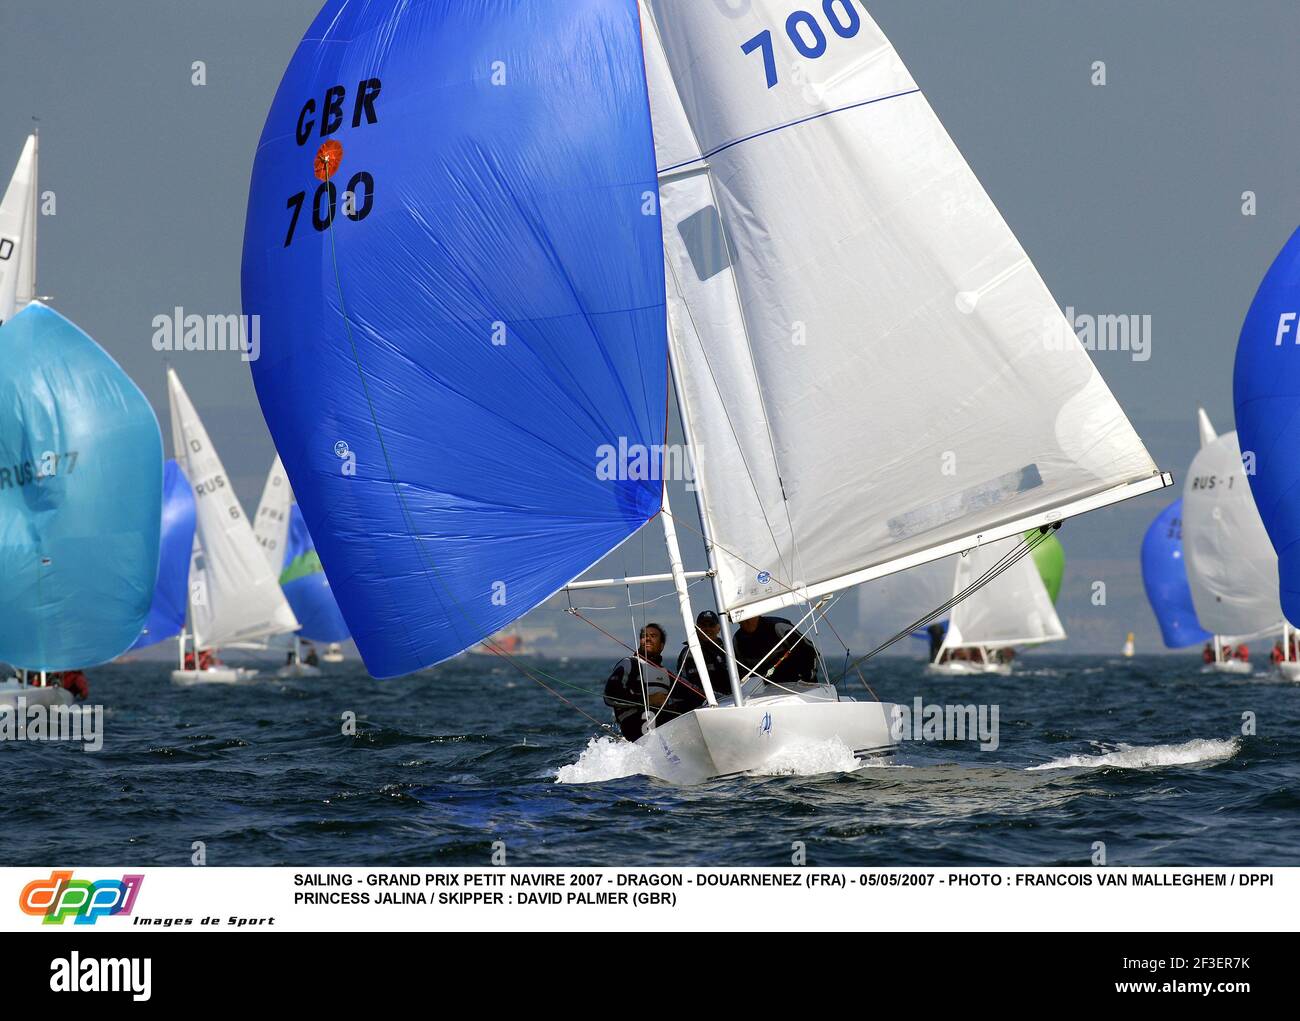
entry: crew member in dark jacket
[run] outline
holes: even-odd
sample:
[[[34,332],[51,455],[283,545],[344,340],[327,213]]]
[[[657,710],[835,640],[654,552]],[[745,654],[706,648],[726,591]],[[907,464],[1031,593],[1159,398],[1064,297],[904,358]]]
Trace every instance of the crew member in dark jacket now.
[[[659,721],[685,714],[705,704],[702,684],[688,642],[684,642],[677,660],[675,672],[680,679],[673,687]],[[697,614],[696,632],[706,665],[710,682],[716,694],[728,692],[729,686],[725,653],[721,645],[721,624],[718,614],[710,609]]]
[[[604,702],[614,710],[615,719],[624,738],[634,742],[651,729],[659,709],[664,705],[671,687],[670,679],[662,667],[662,654],[666,640],[665,630],[656,623],[648,623],[640,630],[638,655],[626,657],[617,663],[607,680],[604,691]]]
[[[753,670],[753,674],[775,684],[784,685],[818,683],[817,653],[813,643],[784,618],[762,616],[744,620],[734,635],[734,649],[744,682],[746,671]]]

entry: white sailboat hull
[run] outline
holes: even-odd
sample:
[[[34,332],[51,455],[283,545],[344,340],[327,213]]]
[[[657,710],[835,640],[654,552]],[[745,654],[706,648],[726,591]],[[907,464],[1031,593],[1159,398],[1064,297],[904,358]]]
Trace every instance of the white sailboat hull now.
[[[1277,669],[1280,676],[1289,681],[1300,681],[1300,662],[1294,661],[1284,661],[1277,664]]]
[[[173,683],[184,686],[192,686],[206,684],[235,684],[252,679],[258,674],[259,670],[224,666],[201,670],[172,670],[171,679]]]
[[[886,703],[839,700],[834,686],[820,685],[795,694],[786,692],[753,698],[740,708],[728,704],[698,709],[656,728],[636,743],[652,755],[658,775],[680,782],[696,782],[716,777],[762,771],[780,757],[802,747],[838,741],[859,757],[885,755],[895,750],[897,743],[891,732],[892,706]]]
[[[59,686],[34,687],[20,684],[14,681],[0,682],[0,711],[17,707],[19,698],[25,699],[27,706],[65,706],[75,703],[75,698],[71,692]]]
[[[278,668],[277,677],[284,678],[316,678],[322,676],[321,668],[304,663],[292,663]]]
[[[969,661],[949,661],[944,663],[930,663],[927,668],[928,672],[941,676],[964,676],[984,674],[1007,676],[1011,674],[1011,663],[981,663]]]
[[[1235,660],[1206,664],[1202,669],[1202,673],[1210,673],[1236,675],[1250,675],[1253,669],[1249,661]]]

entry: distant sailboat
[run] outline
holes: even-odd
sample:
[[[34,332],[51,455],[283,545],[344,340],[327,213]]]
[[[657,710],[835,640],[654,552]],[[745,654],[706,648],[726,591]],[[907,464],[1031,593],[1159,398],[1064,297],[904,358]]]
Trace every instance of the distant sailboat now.
[[[981,673],[1010,674],[1011,663],[998,653],[1005,649],[1062,641],[1067,637],[1042,576],[1034,560],[1026,556],[955,605],[938,658],[928,666],[931,672],[950,675]],[[952,593],[956,595],[972,587],[1013,551],[1021,540],[1015,537],[979,547],[958,558]]]
[[[1183,549],[1182,498],[1162,510],[1149,527],[1142,542],[1141,559],[1144,586],[1150,605],[1160,627],[1163,641],[1167,648],[1178,649],[1214,640],[1213,635],[1203,629],[1198,621],[1189,583]]]
[[[813,43],[783,5],[614,0],[542,5],[330,1],[293,57],[268,116],[253,171],[244,249],[243,302],[272,339],[251,367],[264,414],[357,645],[372,674],[389,676],[437,664],[504,628],[562,588],[658,516],[685,631],[707,706],[646,732],[639,744],[684,778],[757,769],[784,749],[826,740],[864,754],[893,747],[888,705],[848,700],[829,684],[779,691],[738,666],[724,626],[730,700],[713,691],[699,644],[676,531],[692,518],[674,514],[659,476],[671,396],[675,391],[688,441],[715,603],[729,624],[805,603],[814,619],[823,599],[863,582],[1001,540],[1167,485],[1021,248],[878,27],[856,5],[824,4]],[[815,87],[785,69],[816,58]],[[494,85],[484,55],[512,76],[508,89]]]
[[[1241,444],[1254,455],[1254,472],[1247,477],[1260,518],[1276,553],[1280,606],[1283,613],[1284,661],[1277,666],[1287,679],[1300,680],[1300,663],[1297,659],[1295,629],[1290,622],[1300,619],[1300,485],[1300,471],[1295,452],[1300,449],[1300,421],[1295,411],[1300,405],[1300,230],[1294,232],[1265,275],[1245,319],[1238,344],[1234,374],[1234,404]]]
[[[132,644],[146,621],[158,568],[163,463],[160,431],[150,403],[112,358],[77,326],[40,302],[31,302],[0,328],[0,659],[30,674],[78,670],[113,660]],[[60,688],[35,692],[6,683],[2,702],[25,694],[30,701],[71,701]]]
[[[1236,432],[1220,435],[1204,445],[1190,465],[1183,500],[1183,548],[1189,585],[1198,620],[1213,633],[1213,659],[1205,669],[1219,673],[1250,674],[1249,660],[1233,657],[1232,644],[1282,631],[1282,613],[1278,598],[1277,556],[1270,543],[1250,491]],[[1206,440],[1205,417],[1202,422],[1202,441]]]
[[[296,630],[297,622],[237,500],[220,460],[174,369],[167,370],[174,450],[178,464],[193,486],[196,502],[196,527],[189,577],[190,633],[180,632],[179,667],[171,676],[176,683],[231,683],[253,676],[257,671],[221,666],[202,667],[198,653],[230,644],[250,641]],[[196,657],[192,665],[186,663],[187,639]]]
[[[35,132],[26,140],[17,165],[0,203],[0,323],[5,322],[36,298],[36,254],[38,211],[38,136]]]
[[[146,623],[131,649],[141,649],[179,635],[185,626],[188,595],[188,581],[195,530],[195,500],[192,488],[176,461],[170,459],[165,462],[162,502],[160,554],[155,590]]]
[[[1121,654],[1125,658],[1133,658],[1135,654],[1135,633],[1129,632],[1123,645]]]
[[[346,625],[330,590],[329,584],[285,474],[281,460],[277,456],[268,475],[254,525],[255,536],[266,554],[269,566],[279,573],[280,584],[301,626],[293,635],[288,662],[276,672],[283,677],[315,677],[321,674],[320,667],[304,661],[303,640],[336,645],[349,637]],[[323,662],[339,662],[335,659],[323,658]]]

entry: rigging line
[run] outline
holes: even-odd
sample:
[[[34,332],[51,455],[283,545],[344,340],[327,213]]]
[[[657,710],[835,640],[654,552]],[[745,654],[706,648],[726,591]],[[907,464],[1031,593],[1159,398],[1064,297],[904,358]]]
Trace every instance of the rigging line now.
[[[1032,539],[1026,538],[1001,558],[981,577],[941,605],[850,664],[854,668],[873,657],[915,631],[928,626],[953,607],[984,587],[1029,554],[1045,541],[1050,532],[1060,527],[1060,522],[1039,528]]]
[[[746,668],[747,672],[739,681],[743,685],[750,676],[756,676],[768,683],[768,678],[764,675],[757,674],[758,669],[793,635],[797,635],[799,639],[807,641],[806,637],[799,631],[799,627],[823,605],[827,602],[829,598],[824,598],[795,624],[791,626],[791,630],[781,637],[772,648],[751,668]],[[790,655],[796,643],[792,642],[791,647],[769,670],[773,670]],[[738,662],[738,666],[743,665]]]
[[[675,680],[680,680],[683,685],[694,693],[703,697],[703,692],[678,675],[664,667],[647,660],[640,654],[639,650],[623,642],[575,609],[571,612],[578,619],[588,624],[620,646],[630,652],[637,659],[663,671],[666,675]]]

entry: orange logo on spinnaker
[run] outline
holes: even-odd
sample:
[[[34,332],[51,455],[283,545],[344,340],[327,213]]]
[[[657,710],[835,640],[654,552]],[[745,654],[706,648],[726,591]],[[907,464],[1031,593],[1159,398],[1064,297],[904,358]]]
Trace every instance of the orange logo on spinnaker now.
[[[328,180],[339,168],[343,154],[343,148],[340,142],[333,139],[329,139],[321,144],[316,154],[314,164],[314,173],[317,178],[323,181]]]

